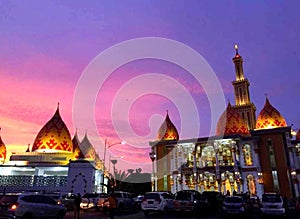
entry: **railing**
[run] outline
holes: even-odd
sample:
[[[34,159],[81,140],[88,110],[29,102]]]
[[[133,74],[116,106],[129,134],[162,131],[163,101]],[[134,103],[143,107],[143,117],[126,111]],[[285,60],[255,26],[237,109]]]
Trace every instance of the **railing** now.
[[[22,175],[18,176],[8,175],[1,175],[0,178],[0,187],[22,187],[26,188],[51,187],[63,187],[67,185],[67,176],[30,176]]]

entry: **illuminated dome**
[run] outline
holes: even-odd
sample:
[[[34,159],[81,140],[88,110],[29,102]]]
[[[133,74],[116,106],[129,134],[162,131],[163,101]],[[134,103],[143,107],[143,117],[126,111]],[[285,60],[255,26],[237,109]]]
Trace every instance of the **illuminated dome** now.
[[[216,135],[225,135],[223,136],[238,134],[245,136],[251,135],[245,123],[236,110],[232,107],[230,103],[228,103],[228,105],[225,111],[223,112],[218,121],[216,131]]]
[[[0,137],[0,162],[4,162],[6,158],[6,153],[7,153],[5,144],[4,143],[2,140],[1,135]]]
[[[296,134],[296,140],[300,141],[300,129],[299,129]]]
[[[103,163],[100,158],[98,154],[96,154],[95,159],[95,163],[96,169],[103,169],[103,164],[102,166]]]
[[[72,140],[73,148],[74,159],[83,159],[84,157],[84,155],[82,151],[79,146],[80,142],[78,138],[77,132],[76,132]]]
[[[256,124],[256,129],[265,129],[281,127],[286,127],[287,125],[285,120],[282,116],[279,111],[272,106],[269,101],[267,97],[266,100],[266,101],[264,106],[260,113],[259,113]]]
[[[179,140],[179,136],[177,130],[175,126],[171,121],[169,117],[168,112],[164,121],[159,129],[158,133],[157,140]]]
[[[79,145],[80,149],[81,149],[84,156],[84,158],[88,159],[95,160],[96,154],[94,147],[92,145],[89,140],[87,136],[87,134],[85,134],[85,136]]]
[[[73,152],[73,147],[71,137],[68,129],[61,117],[59,112],[59,108],[58,107],[54,115],[39,132],[35,140],[32,148],[32,152],[62,152],[60,151],[67,152]]]

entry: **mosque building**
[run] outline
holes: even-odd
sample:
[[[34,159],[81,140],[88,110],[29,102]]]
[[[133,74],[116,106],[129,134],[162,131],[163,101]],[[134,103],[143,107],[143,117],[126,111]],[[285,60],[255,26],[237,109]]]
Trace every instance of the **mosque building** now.
[[[106,188],[103,183],[107,183],[107,178],[103,177],[103,164],[86,134],[80,143],[76,132],[72,140],[69,130],[60,116],[59,106],[52,118],[44,125],[37,135],[31,148],[29,144],[25,152],[12,153],[10,157],[7,157],[7,149],[0,135],[0,161],[2,165],[0,165],[0,191],[32,191],[55,192],[64,192],[79,193],[83,194],[89,192],[99,192]]]
[[[233,61],[235,67],[236,79],[232,82],[235,98],[235,106],[229,103],[223,114],[219,118],[216,129],[215,136],[187,139],[179,139],[178,131],[167,113],[166,117],[158,132],[157,139],[150,142],[151,150],[150,157],[153,162],[152,179],[152,190],[167,190],[173,192],[188,189],[194,189],[200,192],[207,191],[216,191],[225,194],[229,191],[231,193],[248,193],[253,196],[261,197],[264,192],[276,192],[289,198],[299,196],[300,166],[300,129],[297,133],[296,140],[292,140],[292,130],[278,110],[272,106],[268,98],[266,98],[265,104],[256,118],[256,106],[251,102],[249,90],[250,82],[244,77],[243,64],[243,59],[235,46],[236,52]]]

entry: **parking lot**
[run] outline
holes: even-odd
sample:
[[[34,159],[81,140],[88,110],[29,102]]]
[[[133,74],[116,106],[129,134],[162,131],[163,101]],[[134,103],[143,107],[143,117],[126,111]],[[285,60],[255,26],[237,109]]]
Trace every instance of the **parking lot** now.
[[[215,212],[203,214],[196,216],[191,215],[184,213],[177,213],[175,214],[170,212],[164,215],[156,214],[150,214],[146,216],[145,216],[143,212],[139,211],[127,211],[122,213],[122,215],[116,215],[115,218],[118,219],[157,219],[155,218],[164,219],[179,219],[183,218],[194,219],[198,218],[207,219],[223,219],[226,217],[223,215]],[[91,211],[81,211],[80,214],[80,219],[97,219],[101,218],[105,219],[109,219],[109,216],[102,213],[103,212]],[[291,212],[287,215],[286,219],[296,219],[300,218],[300,213]],[[74,219],[74,215],[72,211],[68,211],[65,217],[65,219]],[[258,214],[252,214],[254,215],[249,215],[245,218],[252,219],[260,219],[260,215]],[[238,216],[234,217],[236,218],[241,218]],[[275,216],[271,217],[269,218],[275,218],[273,217]]]

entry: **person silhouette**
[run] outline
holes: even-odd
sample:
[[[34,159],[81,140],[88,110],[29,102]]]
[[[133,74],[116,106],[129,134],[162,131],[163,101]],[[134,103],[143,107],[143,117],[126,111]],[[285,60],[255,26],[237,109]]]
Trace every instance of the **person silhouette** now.
[[[111,192],[108,198],[109,204],[109,211],[110,219],[114,219],[115,211],[117,207],[117,200],[115,195],[114,192]]]
[[[78,193],[74,200],[74,219],[79,219],[80,217],[80,204],[82,200],[81,195],[82,194]]]

